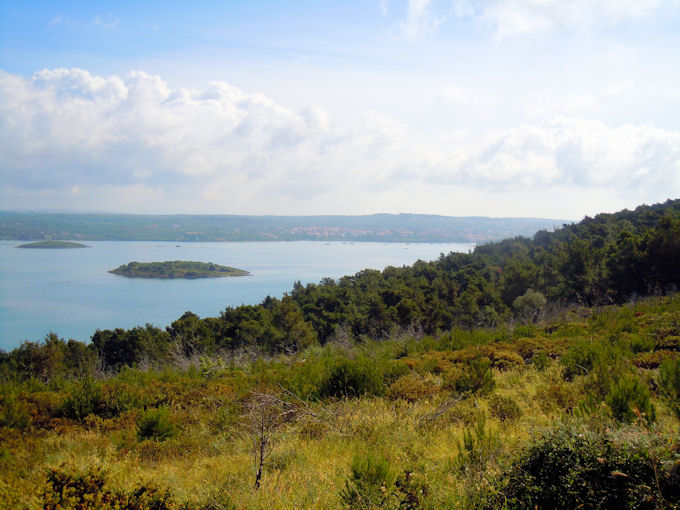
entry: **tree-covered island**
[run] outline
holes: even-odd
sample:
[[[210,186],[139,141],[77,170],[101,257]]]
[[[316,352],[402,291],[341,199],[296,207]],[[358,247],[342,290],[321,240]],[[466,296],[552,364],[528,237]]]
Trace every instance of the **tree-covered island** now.
[[[188,261],[166,261],[164,262],[153,262],[147,263],[131,262],[109,271],[111,273],[136,278],[174,279],[179,278],[189,279],[218,277],[241,276],[249,275],[248,271],[243,270],[211,263]]]
[[[35,249],[66,249],[83,248],[87,248],[90,246],[80,243],[67,241],[49,240],[43,240],[45,241],[40,241],[28,243],[17,246],[18,248]]]

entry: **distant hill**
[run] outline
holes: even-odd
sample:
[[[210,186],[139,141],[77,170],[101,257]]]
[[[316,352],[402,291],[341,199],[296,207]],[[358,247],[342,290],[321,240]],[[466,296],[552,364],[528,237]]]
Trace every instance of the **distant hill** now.
[[[401,242],[458,242],[481,243],[519,236],[531,236],[539,230],[552,230],[570,222],[566,220],[531,218],[455,217],[413,214],[380,214],[357,216],[250,216],[228,215],[146,215],[8,212],[0,212],[0,240],[41,240],[51,238],[96,240],[203,241],[290,241],[299,240]]]

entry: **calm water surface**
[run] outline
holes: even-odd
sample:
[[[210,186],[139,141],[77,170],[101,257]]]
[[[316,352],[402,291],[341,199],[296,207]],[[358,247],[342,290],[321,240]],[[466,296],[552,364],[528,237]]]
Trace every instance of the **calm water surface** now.
[[[0,240],[0,348],[10,350],[25,340],[40,340],[51,330],[63,337],[87,341],[96,329],[128,328],[147,323],[164,327],[189,310],[203,317],[216,316],[227,306],[258,303],[268,295],[279,297],[292,289],[294,281],[317,282],[324,277],[338,278],[367,268],[382,269],[388,266],[410,265],[418,259],[434,260],[442,253],[471,250],[475,246],[467,244],[442,244],[283,242],[206,243],[120,242],[112,241],[87,242],[91,249],[15,249],[20,242]],[[132,261],[146,262],[167,260],[186,260],[210,262],[245,269],[252,274],[246,277],[175,280],[132,279],[107,273],[111,269]]]

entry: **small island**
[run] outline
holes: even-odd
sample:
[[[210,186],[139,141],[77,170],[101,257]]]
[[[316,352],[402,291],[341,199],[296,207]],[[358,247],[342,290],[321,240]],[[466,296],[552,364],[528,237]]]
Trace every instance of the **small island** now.
[[[180,278],[186,279],[243,276],[248,275],[249,271],[219,265],[211,263],[187,261],[167,261],[163,262],[153,262],[147,263],[131,262],[109,271],[111,273],[133,278],[174,279]]]
[[[20,245],[16,248],[37,249],[63,249],[86,248],[90,247],[90,246],[75,242],[66,241],[48,240],[38,241]]]

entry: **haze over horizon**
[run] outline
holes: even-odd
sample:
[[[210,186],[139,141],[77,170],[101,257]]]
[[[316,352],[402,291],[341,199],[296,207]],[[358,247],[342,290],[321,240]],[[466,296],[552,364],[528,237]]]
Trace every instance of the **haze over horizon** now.
[[[154,214],[266,214],[281,215],[417,213],[457,216],[576,218],[680,197],[680,3],[676,0],[601,1],[467,0],[382,0],[349,2],[209,2],[188,6],[164,2],[6,2],[0,5],[0,198],[2,209],[52,209]]]

